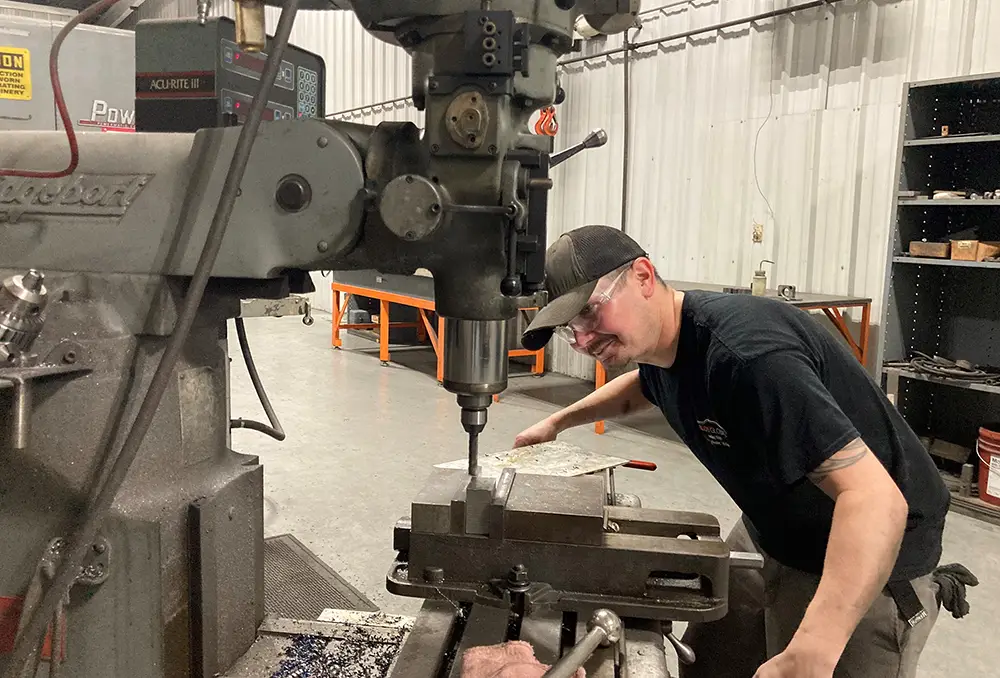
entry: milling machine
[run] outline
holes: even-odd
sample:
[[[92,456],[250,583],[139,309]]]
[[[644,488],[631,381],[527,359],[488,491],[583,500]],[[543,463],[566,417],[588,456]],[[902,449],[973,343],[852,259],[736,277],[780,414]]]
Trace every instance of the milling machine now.
[[[574,615],[605,607],[646,624],[676,619],[710,619],[724,615],[730,557],[712,517],[613,506],[598,478],[543,479],[506,472],[498,479],[479,476],[476,441],[492,397],[507,386],[504,322],[515,315],[517,297],[542,290],[551,139],[529,133],[531,113],[557,100],[557,58],[573,49],[573,27],[580,17],[608,32],[625,30],[636,17],[636,0],[303,0],[288,0],[283,9],[256,95],[242,126],[183,133],[81,134],[66,172],[67,143],[64,132],[0,132],[0,406],[2,413],[0,500],[0,653],[4,678],[26,675],[39,663],[66,677],[213,676],[227,672],[255,641],[263,616],[263,473],[258,460],[230,449],[226,320],[238,316],[243,298],[277,298],[305,290],[308,271],[370,268],[405,274],[424,267],[434,274],[436,308],[445,318],[445,388],[456,394],[470,442],[469,472],[435,473],[395,536],[400,556],[387,581],[396,593],[448,601],[445,612],[431,604],[396,667],[399,676],[446,675],[476,602],[502,612],[505,639],[543,612]],[[424,135],[411,123],[358,124],[312,119],[260,121],[299,5],[305,9],[351,9],[367,30],[413,55],[413,101],[426,115]],[[241,48],[258,51],[267,44],[261,1],[239,3],[237,28]],[[556,648],[573,644],[573,633],[555,633]],[[663,636],[644,627],[648,642],[662,650]]]

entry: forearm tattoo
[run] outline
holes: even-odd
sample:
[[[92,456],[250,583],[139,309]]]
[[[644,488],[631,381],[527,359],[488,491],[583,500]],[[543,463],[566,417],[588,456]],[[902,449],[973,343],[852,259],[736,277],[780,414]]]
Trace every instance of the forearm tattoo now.
[[[810,480],[814,482],[820,481],[835,471],[849,467],[855,464],[870,452],[864,442],[859,437],[831,457],[822,463],[813,471],[807,475]]]

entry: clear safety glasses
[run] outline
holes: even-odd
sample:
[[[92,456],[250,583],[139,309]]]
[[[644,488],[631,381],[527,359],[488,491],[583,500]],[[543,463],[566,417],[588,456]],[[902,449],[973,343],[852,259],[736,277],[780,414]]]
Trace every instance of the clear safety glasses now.
[[[619,282],[630,269],[626,268],[617,275],[609,286],[594,299],[590,300],[580,313],[567,324],[554,329],[554,334],[575,347],[577,334],[585,334],[595,331],[600,322],[601,309],[612,299],[619,286]]]

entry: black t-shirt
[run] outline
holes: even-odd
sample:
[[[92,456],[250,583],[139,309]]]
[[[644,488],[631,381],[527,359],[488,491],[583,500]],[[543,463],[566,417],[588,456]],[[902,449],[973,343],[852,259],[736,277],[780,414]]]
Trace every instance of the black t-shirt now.
[[[660,408],[673,428],[742,509],[763,550],[783,564],[816,574],[821,574],[835,503],[805,475],[857,437],[862,438],[896,482],[910,506],[906,530],[891,580],[912,579],[932,572],[941,555],[941,539],[950,496],[933,462],[910,427],[846,346],[806,313],[782,301],[749,296],[693,291],[685,293],[676,362],[670,369],[640,364],[640,380],[645,397]]]

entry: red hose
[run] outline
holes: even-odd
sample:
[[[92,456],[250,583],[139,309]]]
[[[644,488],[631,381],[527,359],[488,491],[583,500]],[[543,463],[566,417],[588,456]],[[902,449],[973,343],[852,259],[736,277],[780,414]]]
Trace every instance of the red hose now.
[[[59,171],[41,171],[0,168],[0,176],[6,176],[36,178],[61,178],[73,174],[79,163],[79,152],[76,134],[65,100],[58,72],[58,59],[62,44],[69,33],[79,24],[94,19],[122,0],[98,0],[82,12],[73,17],[59,32],[53,42],[49,58],[49,73],[56,105],[68,139],[70,150],[70,162],[66,169]]]

